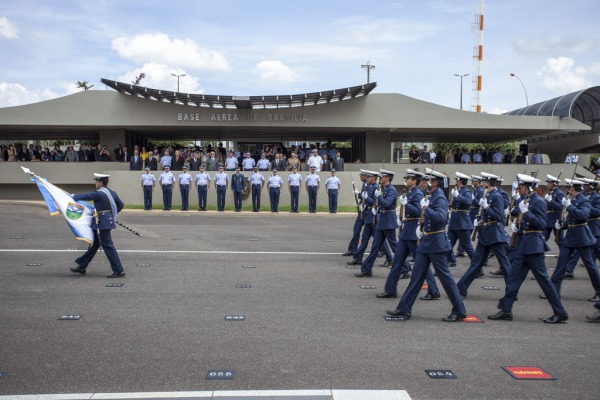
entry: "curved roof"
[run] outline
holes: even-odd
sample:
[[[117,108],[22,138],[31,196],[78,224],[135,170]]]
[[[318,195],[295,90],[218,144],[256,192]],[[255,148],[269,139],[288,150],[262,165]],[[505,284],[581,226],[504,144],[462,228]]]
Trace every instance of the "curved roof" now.
[[[572,117],[582,122],[587,122],[600,118],[600,86],[597,86],[575,92],[549,100],[535,104],[506,113],[508,115],[546,116]]]
[[[367,95],[376,87],[377,82],[347,88],[302,94],[286,95],[251,96],[230,96],[195,94],[176,92],[149,88],[105,79],[101,79],[101,82],[119,92],[151,100],[182,104],[201,107],[215,107],[245,109],[268,108],[279,108],[312,105],[344,100]]]

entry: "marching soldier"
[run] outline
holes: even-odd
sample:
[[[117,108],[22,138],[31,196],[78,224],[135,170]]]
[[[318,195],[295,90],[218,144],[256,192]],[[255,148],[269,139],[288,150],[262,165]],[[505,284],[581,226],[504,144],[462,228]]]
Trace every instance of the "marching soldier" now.
[[[152,192],[154,191],[156,178],[150,171],[150,167],[145,167],[145,173],[141,177],[141,185],[143,190],[144,200],[144,210],[152,210]]]
[[[513,305],[517,298],[518,292],[529,271],[531,271],[551,306],[554,314],[550,317],[542,320],[546,323],[560,323],[568,320],[568,315],[561,302],[558,294],[547,274],[545,262],[545,252],[549,249],[543,237],[543,230],[546,224],[547,210],[545,201],[536,193],[535,188],[539,181],[531,176],[523,174],[517,174],[519,194],[528,200],[520,201],[518,206],[522,216],[522,220],[518,228],[521,238],[518,242],[511,268],[508,274],[505,296],[500,299],[498,306],[499,311],[495,314],[488,316],[488,319],[512,321],[513,317],[512,311]]]
[[[353,231],[353,235],[346,252],[341,255],[345,256],[353,256],[357,249],[361,231],[364,225],[364,219],[365,217],[364,212],[365,206],[361,194],[366,190],[367,184],[367,179],[366,170],[361,169],[359,177],[362,183],[360,190],[354,189],[354,195],[360,199],[358,206],[358,210],[357,217],[354,224]]]
[[[253,168],[253,172],[250,176],[250,180],[252,193],[252,204],[253,212],[260,212],[260,207],[261,193],[263,189],[265,180],[263,174],[259,172],[259,168],[256,164]]]
[[[562,201],[565,196],[558,186],[561,180],[551,175],[547,175],[546,184],[548,191],[544,198],[547,203],[548,215],[546,225],[544,229],[544,236],[546,241],[549,240],[551,232],[554,231],[555,238],[555,242],[560,245],[561,239],[561,230],[556,229],[555,225],[561,216],[562,206]]]
[[[206,211],[207,194],[211,179],[209,174],[205,172],[205,168],[204,165],[200,165],[199,169],[199,173],[195,177],[195,184],[197,189],[199,202],[199,211]]]
[[[484,190],[480,182],[484,179],[481,176],[471,175],[471,179],[473,188],[473,198],[469,212],[469,217],[473,223],[479,212],[479,207],[480,207],[479,203],[484,194]]]
[[[122,210],[124,205],[115,192],[107,188],[110,175],[100,174],[94,173],[95,179],[96,190],[90,193],[82,194],[76,194],[72,197],[75,201],[84,200],[90,200],[94,201],[94,216],[91,227],[94,233],[94,239],[93,243],[83,255],[75,260],[77,267],[69,268],[72,272],[84,275],[89,264],[92,260],[101,244],[104,252],[109,260],[113,273],[106,278],[118,278],[125,277],[125,272],[111,237],[111,230],[116,229],[115,221],[118,212]]]
[[[469,213],[473,198],[471,191],[467,188],[467,182],[471,177],[456,171],[456,187],[451,190],[452,200],[450,208],[450,221],[448,227],[448,237],[450,241],[451,250],[448,254],[448,259],[450,266],[456,266],[456,259],[453,250],[455,244],[458,241],[461,247],[472,260],[474,252],[471,242],[470,237],[473,228],[473,224],[469,217]]]
[[[422,178],[429,181],[430,189],[430,197],[422,199],[420,203],[423,223],[416,231],[417,236],[420,240],[417,250],[411,279],[396,309],[387,311],[388,315],[397,316],[404,320],[410,319],[412,315],[412,307],[425,280],[430,263],[432,264],[443,287],[448,296],[452,306],[451,314],[441,320],[448,322],[462,321],[466,318],[467,313],[455,282],[449,270],[447,260],[447,254],[451,249],[445,228],[448,220],[448,202],[441,188],[446,177],[442,173],[427,169],[427,174]]]
[[[191,184],[192,176],[188,172],[188,167],[184,164],[182,168],[183,172],[179,174],[178,179],[179,186],[182,200],[181,211],[189,211],[189,193],[191,188]]]
[[[288,176],[288,192],[290,193],[291,201],[291,211],[289,212],[295,213],[299,212],[298,208],[299,202],[299,193],[301,188],[302,176],[301,174],[297,172],[298,168],[295,164],[292,168],[292,172]]]

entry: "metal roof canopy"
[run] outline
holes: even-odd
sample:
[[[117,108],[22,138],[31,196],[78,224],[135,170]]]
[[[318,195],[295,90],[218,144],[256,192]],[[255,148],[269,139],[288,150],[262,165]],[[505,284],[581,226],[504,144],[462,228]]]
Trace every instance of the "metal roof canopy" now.
[[[302,94],[286,95],[252,96],[229,96],[194,94],[177,92],[155,89],[109,80],[102,78],[101,82],[119,92],[151,100],[202,107],[215,107],[244,109],[293,107],[326,103],[344,100],[367,95],[377,86],[376,82],[347,88]]]

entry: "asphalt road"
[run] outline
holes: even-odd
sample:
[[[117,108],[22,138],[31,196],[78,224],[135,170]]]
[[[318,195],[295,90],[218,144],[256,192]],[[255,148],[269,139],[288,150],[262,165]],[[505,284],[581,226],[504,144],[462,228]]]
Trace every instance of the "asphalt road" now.
[[[485,323],[445,323],[440,320],[451,310],[445,294],[440,301],[416,301],[411,321],[391,322],[384,320],[385,310],[395,308],[397,299],[377,299],[374,295],[382,290],[388,269],[375,267],[375,278],[357,279],[342,255],[351,236],[354,214],[223,213],[125,211],[119,220],[143,234],[141,238],[121,228],[112,233],[128,276],[117,281],[104,277],[112,271],[99,253],[84,277],[69,272],[75,258],[84,252],[86,244],[76,241],[61,217],[49,217],[47,209],[35,205],[0,203],[0,396],[51,393],[84,393],[312,389],[406,390],[412,399],[598,399],[600,360],[600,324],[586,323],[584,314],[592,312],[592,288],[584,268],[576,268],[576,279],[563,283],[563,300],[571,319],[566,324],[548,325],[537,319],[552,314],[535,281],[527,279],[514,309],[514,322],[489,321],[484,317],[495,312],[500,290],[484,290],[481,286],[503,286],[503,280],[487,274],[498,265],[491,259],[484,278],[475,281],[465,302],[469,314],[482,318]],[[519,381],[512,378],[502,366],[539,366],[556,380]],[[209,370],[235,370],[235,379],[206,379]],[[425,370],[451,370],[457,379],[431,379]],[[457,280],[468,266],[468,259],[462,258],[453,273]],[[58,320],[63,315],[80,315],[80,321]],[[547,256],[548,267],[555,267],[556,258]],[[105,287],[110,283],[123,283],[123,287]],[[374,285],[376,289],[362,289],[359,285]],[[558,254],[554,244],[548,255]],[[400,280],[400,294],[407,285]]]

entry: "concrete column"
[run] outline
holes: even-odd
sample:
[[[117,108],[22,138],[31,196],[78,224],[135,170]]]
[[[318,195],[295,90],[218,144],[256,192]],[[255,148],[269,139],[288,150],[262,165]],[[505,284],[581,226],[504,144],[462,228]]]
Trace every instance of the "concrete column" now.
[[[113,151],[119,142],[123,146],[127,146],[126,139],[125,130],[99,130],[99,144],[106,145],[109,151],[111,156],[111,160],[114,161],[114,155]]]
[[[390,154],[390,135],[389,131],[380,131],[376,132],[367,132],[367,139],[365,143],[366,153],[366,158],[365,162],[377,164],[381,165],[381,163],[385,158],[385,163],[391,163]]]

